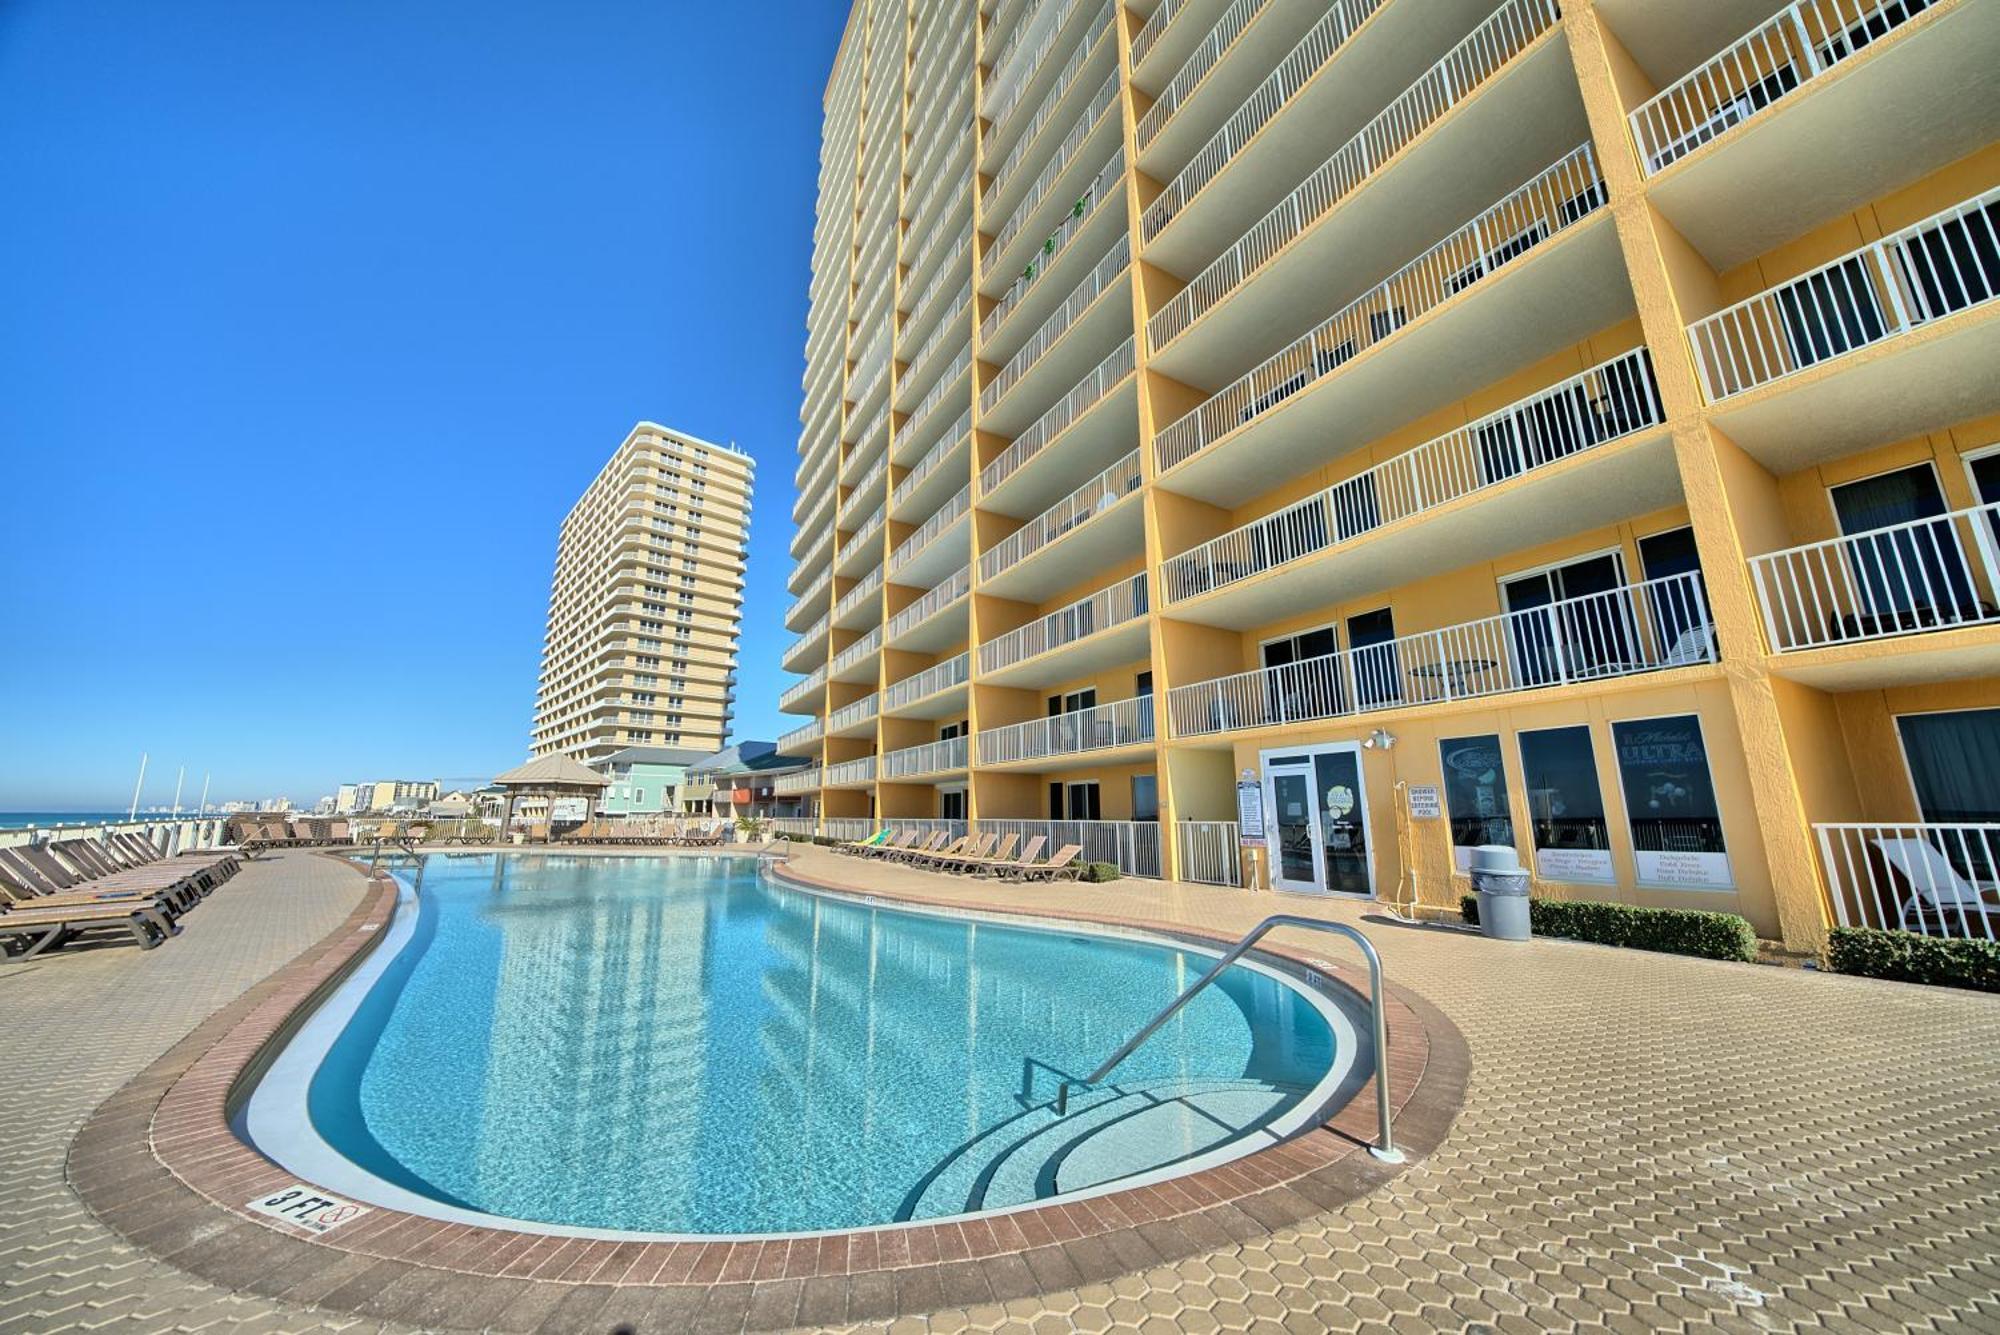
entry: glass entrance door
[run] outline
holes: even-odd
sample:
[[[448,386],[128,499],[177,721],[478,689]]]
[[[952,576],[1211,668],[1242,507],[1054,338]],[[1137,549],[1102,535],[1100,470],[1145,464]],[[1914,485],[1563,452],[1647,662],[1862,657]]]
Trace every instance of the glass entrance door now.
[[[1316,862],[1317,835],[1309,769],[1272,772],[1272,818],[1275,837],[1272,853],[1272,875],[1275,888],[1319,890]]]
[[[1358,752],[1343,750],[1316,753],[1314,763],[1320,823],[1321,885],[1336,893],[1364,895],[1371,894],[1366,825],[1361,800],[1361,782]]]
[[[1273,888],[1298,892],[1373,895],[1373,882],[1358,748],[1349,743],[1264,756],[1266,799],[1270,816],[1268,843]]]

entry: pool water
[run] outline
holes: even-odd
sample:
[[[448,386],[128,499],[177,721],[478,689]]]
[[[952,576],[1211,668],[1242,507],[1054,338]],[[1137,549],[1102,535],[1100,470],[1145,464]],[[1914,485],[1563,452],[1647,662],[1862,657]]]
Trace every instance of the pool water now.
[[[732,1234],[846,1228],[1015,1204],[1184,1160],[1283,1117],[1330,1071],[1337,1046],[1329,1018],[1300,992],[1262,971],[1233,967],[1061,1120],[1047,1107],[1061,1078],[1085,1075],[1208,966],[1209,958],[1160,945],[893,910],[762,881],[750,858],[490,855],[432,857],[423,871],[414,931],[322,1058],[308,1090],[312,1128],[339,1154],[376,1177],[446,1204],[516,1220],[649,1232]]]

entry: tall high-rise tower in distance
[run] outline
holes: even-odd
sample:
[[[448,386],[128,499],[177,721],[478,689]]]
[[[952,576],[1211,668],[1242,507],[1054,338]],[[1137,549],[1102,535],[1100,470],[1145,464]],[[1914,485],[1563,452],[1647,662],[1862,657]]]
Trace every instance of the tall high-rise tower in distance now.
[[[558,542],[532,736],[533,755],[565,754],[587,763],[628,746],[660,746],[708,752],[724,747],[730,732],[755,464],[746,454],[644,421],[635,427],[563,521]]]

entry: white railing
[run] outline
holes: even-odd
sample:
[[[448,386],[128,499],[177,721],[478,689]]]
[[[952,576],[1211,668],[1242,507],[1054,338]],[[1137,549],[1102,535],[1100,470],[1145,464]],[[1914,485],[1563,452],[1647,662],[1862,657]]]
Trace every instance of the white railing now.
[[[1003,481],[1056,438],[1091,407],[1104,398],[1132,374],[1135,366],[1135,341],[1129,337],[1062,399],[1032,424],[981,472],[982,492],[989,494]]]
[[[981,341],[989,340],[1012,313],[1039,276],[1064,254],[1070,242],[1094,216],[1098,206],[1109,198],[1117,197],[1124,170],[1123,145],[1113,153],[1071,213],[1044,241],[1036,256],[1000,296],[980,325]]]
[[[2000,619],[2000,541],[2000,502],[1987,504],[1752,557],[1749,563],[1762,607],[1771,651],[1779,653],[1991,622]]]
[[[824,772],[823,786],[832,787],[872,782],[876,774],[876,757],[871,755],[857,759],[826,766]]]
[[[806,724],[781,735],[775,744],[778,752],[782,754],[791,754],[794,748],[808,746],[818,741],[824,736],[825,726],[821,720],[815,719]]]
[[[112,834],[135,834],[169,857],[185,851],[216,848],[223,843],[228,817],[213,815],[166,815],[126,817],[109,821],[64,821],[0,830],[0,848],[42,844],[83,838],[104,844]],[[306,813],[245,813],[256,818],[277,821],[308,819],[346,822],[347,817],[314,817]]]
[[[815,791],[820,785],[820,770],[817,766],[791,773],[780,775],[774,781],[773,788],[774,794],[791,795]]]
[[[1717,646],[1700,573],[1689,572],[1425,632],[1307,660],[1174,688],[1169,693],[1170,719],[1176,738],[1332,718],[1375,710],[1446,702],[1625,676],[1717,661]]]
[[[882,639],[882,629],[879,625],[836,654],[829,667],[832,673],[842,672],[880,650]]]
[[[1187,0],[1162,0],[1132,40],[1130,59],[1134,69],[1141,65],[1162,36],[1187,7]]]
[[[943,176],[936,177],[927,188],[920,204],[912,215],[912,228],[928,221],[932,212],[940,198],[947,195],[956,195],[969,202],[974,178],[973,164],[968,160],[966,167],[954,178]]]
[[[832,616],[837,619],[858,608],[866,601],[880,592],[883,584],[883,569],[878,566],[873,569],[836,602]]]
[[[1922,0],[1797,0],[1633,111],[1629,119],[1647,175],[1657,173],[1794,91],[1829,68],[1875,42],[1930,6]]]
[[[892,838],[899,838],[908,833],[919,838],[936,833],[943,833],[954,839],[963,838],[968,831],[968,823],[963,819],[929,818],[883,817],[882,824],[891,831]]]
[[[855,725],[875,719],[879,714],[879,695],[872,693],[832,712],[825,723],[829,732],[839,732]]]
[[[808,648],[824,637],[831,621],[831,612],[822,615],[787,648],[785,657],[789,658],[802,649]]]
[[[817,818],[809,816],[781,816],[769,818],[769,825],[773,832],[809,838],[817,832]]]
[[[995,237],[989,254],[997,257],[1005,254],[1032,214],[1067,170],[1089,136],[1116,104],[1119,79],[1114,71],[1088,102],[1069,132],[1054,152]],[[1072,205],[1072,216],[1080,216],[1086,210],[1089,198],[1086,194]]]
[[[972,280],[969,274],[960,290],[946,311],[929,333],[921,347],[912,355],[907,364],[912,378],[916,378],[938,352],[950,339],[956,338],[970,343],[971,331],[969,324],[961,322],[972,304]]]
[[[880,481],[887,467],[887,455],[885,451],[876,457],[865,473],[854,485],[851,500],[857,497],[865,497],[872,487]]]
[[[1293,97],[1325,67],[1363,21],[1370,17],[1384,0],[1333,0],[1325,15],[1315,23],[1258,88],[1238,108],[1141,214],[1142,237],[1148,242],[1158,235],[1201,190],[1207,186]]]
[[[887,373],[891,343],[889,326],[885,325],[858,362],[850,383],[860,387],[852,397],[853,402],[865,402]]]
[[[807,588],[788,608],[785,615],[785,622],[788,626],[796,615],[806,612],[815,601],[824,597],[832,576],[832,567],[827,567],[817,576]]]
[[[891,498],[892,507],[901,505],[965,442],[968,431],[955,431],[943,436],[896,485]]]
[[[971,231],[969,227],[958,234],[959,238],[951,254],[945,257],[943,264],[928,281],[924,290],[908,308],[910,312],[909,326],[914,326],[923,323],[922,317],[927,311],[931,302],[943,292],[954,275],[955,261],[970,248]]]
[[[1664,422],[1648,351],[1642,347],[1391,458],[1299,502],[1168,559],[1162,566],[1162,596],[1169,604],[1192,598],[1360,537],[1377,528],[1426,511]]]
[[[981,578],[989,580],[1080,526],[1138,490],[1142,482],[1140,453],[1134,451],[980,555]]]
[[[1500,7],[1306,179],[1147,322],[1152,349],[1162,349],[1239,286],[1437,120],[1462,101],[1558,21],[1556,0],[1504,0]]]
[[[888,752],[883,756],[883,778],[894,779],[964,770],[967,764],[967,737],[960,736]]]
[[[1242,883],[1238,824],[1233,821],[1195,821],[1181,820],[1175,826],[1178,855],[1177,878],[1183,881],[1239,888]]]
[[[1905,931],[1929,936],[2000,940],[2000,823],[1922,823],[1900,824],[1830,823],[1815,825],[1835,921],[1842,926]]]
[[[1148,695],[978,732],[976,755],[981,764],[1010,763],[1149,743],[1154,740],[1154,698]]]
[[[829,667],[823,663],[809,675],[781,693],[780,702],[781,708],[789,709],[793,705],[803,702],[824,688]]]
[[[1707,399],[1714,403],[1991,300],[2000,289],[2000,188],[1961,203],[1807,274],[1759,294],[1690,325],[1689,333]]]
[[[1147,610],[1147,577],[1143,572],[1120,581],[1061,608],[1033,622],[982,643],[979,647],[981,673],[991,673],[1144,616]]]
[[[956,236],[952,256],[940,262],[941,267],[929,282],[940,285],[947,281],[957,255],[969,247],[972,233],[969,219],[954,232],[943,228],[934,228],[925,239],[919,252],[909,266],[912,275],[926,272],[936,250],[942,247],[947,239]]]
[[[889,685],[882,693],[883,712],[892,713],[897,709],[951,688],[965,684],[969,676],[970,653],[960,653],[952,658]]]
[[[1074,84],[1095,50],[1102,34],[1110,29],[1116,10],[1116,0],[1107,0],[1048,91],[1000,166],[992,173],[990,182],[982,197],[982,208],[990,212],[998,195]]]
[[[1017,835],[1024,841],[1038,835],[1045,838],[1044,857],[1071,843],[1082,846],[1081,861],[1112,863],[1127,876],[1157,878],[1162,875],[1160,826],[1155,822],[993,819],[981,817],[976,824],[980,834]]]
[[[981,412],[989,412],[1005,393],[1017,383],[1096,300],[1130,265],[1130,240],[1128,235],[1119,237],[1104,257],[984,388],[979,399]]]
[[[996,134],[1002,130],[1020,104],[1020,99],[1051,50],[1081,0],[1045,0],[1028,21],[1018,28],[993,65],[993,74],[984,91],[987,106],[986,115]]]
[[[855,532],[849,535],[846,541],[838,544],[836,551],[836,561],[845,560],[850,553],[865,544],[873,537],[879,534],[885,518],[885,506],[879,503],[876,508]]]
[[[1165,126],[1188,96],[1198,87],[1226,51],[1263,10],[1268,0],[1234,0],[1178,70],[1138,124],[1136,142],[1141,150],[1145,149]]]
[[[1411,263],[1159,433],[1154,439],[1157,467],[1164,472],[1326,376],[1413,321],[1599,209],[1607,198],[1589,143],[1572,152]]]
[[[971,365],[972,348],[969,342],[941,374],[918,407],[909,417],[908,423],[914,427],[924,424],[956,387],[959,379]]]
[[[823,821],[823,834],[828,838],[840,841],[854,841],[866,839],[875,833],[875,821],[866,817],[826,817]]]
[[[888,623],[888,635],[893,638],[921,624],[967,596],[970,590],[971,570],[970,565],[963,567],[915,601],[898,611]]]
[[[890,557],[889,570],[897,571],[966,513],[970,504],[970,484],[968,483],[901,543]]]

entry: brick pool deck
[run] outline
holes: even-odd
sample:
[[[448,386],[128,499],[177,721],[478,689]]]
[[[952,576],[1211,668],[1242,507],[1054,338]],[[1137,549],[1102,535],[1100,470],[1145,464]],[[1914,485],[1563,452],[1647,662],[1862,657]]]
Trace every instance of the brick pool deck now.
[[[2000,999],[1767,968],[1710,964],[1551,942],[1506,947],[1454,931],[1400,926],[1355,905],[1134,881],[1094,887],[998,888],[809,852],[794,862],[799,875],[897,897],[1152,924],[1230,938],[1272,911],[1307,912],[1362,925],[1380,949],[1430,1042],[1423,1059],[1445,1095],[1469,1064],[1463,1111],[1445,1135],[1451,1096],[1424,1108],[1419,1069],[1404,1071],[1414,1148],[1436,1151],[1394,1177],[1352,1153],[1294,1167],[1343,1175],[1287,1200],[1253,1181],[1254,1211],[1218,1203],[1111,1231],[1073,1275],[998,1253],[952,1270],[949,1290],[913,1263],[861,1276],[733,1273],[714,1285],[639,1285],[604,1252],[585,1268],[581,1250],[560,1267],[564,1279],[493,1279],[340,1251],[235,1218],[166,1176],[152,1154],[241,1155],[177,1113],[174,1102],[217,1097],[201,1060],[242,1061],[228,1035],[260,1008],[281,1010],[322,951],[353,943],[381,902],[361,873],[325,857],[294,853],[251,865],[191,918],[186,936],[153,952],[93,949],[0,969],[0,1113],[0,1330],[420,1328],[679,1331],[787,1325],[958,1330],[1496,1328],[1848,1325],[1876,1329],[2000,1325]],[[1308,935],[1288,944],[1297,955],[1338,959],[1339,942]],[[437,1240],[446,1265],[479,1247]]]

